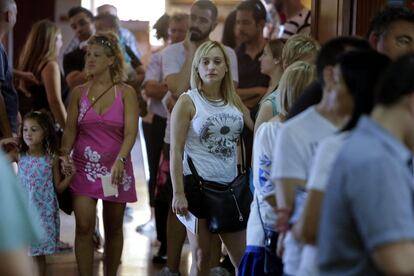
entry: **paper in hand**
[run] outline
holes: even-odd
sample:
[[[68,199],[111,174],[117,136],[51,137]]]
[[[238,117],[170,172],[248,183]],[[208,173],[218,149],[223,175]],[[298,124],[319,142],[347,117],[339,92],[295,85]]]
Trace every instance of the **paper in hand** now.
[[[105,197],[113,196],[118,197],[118,185],[113,185],[111,181],[111,174],[108,174],[104,176],[101,176],[101,179],[103,191]]]
[[[191,212],[187,212],[187,214],[185,215],[178,215],[177,213],[177,217],[180,221],[189,231],[195,235],[197,235],[198,231],[198,218],[194,216]]]

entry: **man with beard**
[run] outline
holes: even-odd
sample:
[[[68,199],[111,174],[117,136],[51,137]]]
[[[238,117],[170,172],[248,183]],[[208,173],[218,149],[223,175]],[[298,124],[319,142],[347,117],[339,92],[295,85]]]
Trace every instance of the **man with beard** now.
[[[171,111],[176,99],[190,88],[190,83],[191,67],[194,55],[198,47],[203,43],[209,40],[209,36],[217,24],[217,16],[218,12],[217,8],[213,2],[208,1],[199,0],[193,3],[190,12],[190,24],[189,31],[184,41],[170,45],[163,50],[162,55],[162,72],[169,91],[163,99],[163,102],[167,105],[167,109]],[[213,268],[211,273],[217,273],[220,268],[218,266],[221,253],[218,236],[212,244],[212,252],[215,251],[211,259],[210,264]],[[233,80],[236,86],[238,81],[237,58],[233,48],[225,47],[230,60],[230,64]],[[185,238],[185,232],[183,231],[173,233],[173,235],[169,234],[167,228],[167,244],[171,244],[168,240],[172,238],[184,242]],[[168,113],[164,142],[169,145],[170,143],[170,113]],[[171,271],[166,267],[160,275],[179,275],[177,271]],[[174,254],[167,249],[168,255]]]
[[[190,85],[191,66],[194,54],[199,45],[209,40],[209,34],[213,31],[217,24],[217,7],[210,1],[203,1],[199,0],[194,3],[191,8],[190,19],[190,28],[185,40],[182,42],[171,45],[164,49],[162,56],[163,56],[163,72],[169,90],[174,98],[178,98],[181,94],[189,89]],[[237,84],[238,80],[237,59],[234,50],[226,46],[227,54],[230,56],[233,79]]]

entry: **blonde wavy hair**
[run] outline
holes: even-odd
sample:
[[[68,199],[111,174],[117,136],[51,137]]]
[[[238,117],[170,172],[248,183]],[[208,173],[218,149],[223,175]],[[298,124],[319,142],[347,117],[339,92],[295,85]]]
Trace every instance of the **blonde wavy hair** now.
[[[236,93],[232,77],[231,67],[230,64],[230,60],[223,45],[219,42],[215,41],[207,41],[200,45],[195,53],[192,64],[190,83],[192,89],[198,89],[198,91],[203,91],[203,82],[199,75],[197,67],[198,67],[200,63],[202,58],[208,54],[212,49],[217,48],[222,52],[227,69],[225,74],[221,82],[220,91],[225,101],[229,104],[234,106],[242,112],[242,103],[240,97]]]
[[[113,57],[115,62],[109,67],[110,73],[113,83],[117,83],[125,81],[127,78],[127,68],[118,36],[113,32],[99,32],[92,36],[88,41],[88,46],[93,45],[97,45],[102,46],[107,57]],[[88,75],[88,79],[92,76]]]
[[[283,49],[282,54],[282,64],[285,69],[290,65],[296,61],[301,60],[308,57],[312,55],[316,58],[317,53],[320,49],[319,43],[314,39],[308,35],[301,34],[297,34],[290,37],[286,42]]]
[[[288,112],[294,103],[299,97],[307,86],[316,79],[316,67],[306,62],[301,61],[297,61],[287,67],[283,74],[279,83],[279,102],[278,100],[280,113],[283,116],[287,116]]]
[[[54,22],[47,20],[41,20],[33,24],[26,41],[23,47],[18,60],[17,69],[23,71],[31,72],[39,79],[41,79],[41,71],[48,62],[57,60],[58,51],[57,53],[56,43],[57,35],[61,32]],[[24,80],[19,80],[19,87],[25,87]]]

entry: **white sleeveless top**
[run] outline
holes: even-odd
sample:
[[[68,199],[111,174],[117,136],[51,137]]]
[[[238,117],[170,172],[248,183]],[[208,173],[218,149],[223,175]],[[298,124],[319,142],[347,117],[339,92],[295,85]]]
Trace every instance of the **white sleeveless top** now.
[[[218,106],[203,98],[196,88],[183,94],[189,96],[193,101],[196,111],[189,128],[184,149],[183,172],[185,176],[191,174],[187,161],[187,155],[191,157],[198,173],[203,179],[218,182],[225,184],[232,181],[237,175],[237,144],[244,125],[242,112],[235,107],[229,104]]]

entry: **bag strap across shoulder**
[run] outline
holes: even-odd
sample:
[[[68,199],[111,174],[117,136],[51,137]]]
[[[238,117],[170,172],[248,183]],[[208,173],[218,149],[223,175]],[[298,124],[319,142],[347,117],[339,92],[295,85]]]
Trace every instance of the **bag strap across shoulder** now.
[[[100,99],[109,91],[112,90],[110,89],[116,85],[116,83],[112,83],[114,84],[111,84],[111,86],[104,90],[104,92],[91,103],[84,113],[82,117],[79,121],[80,123],[83,120],[87,113],[98,101]]]

